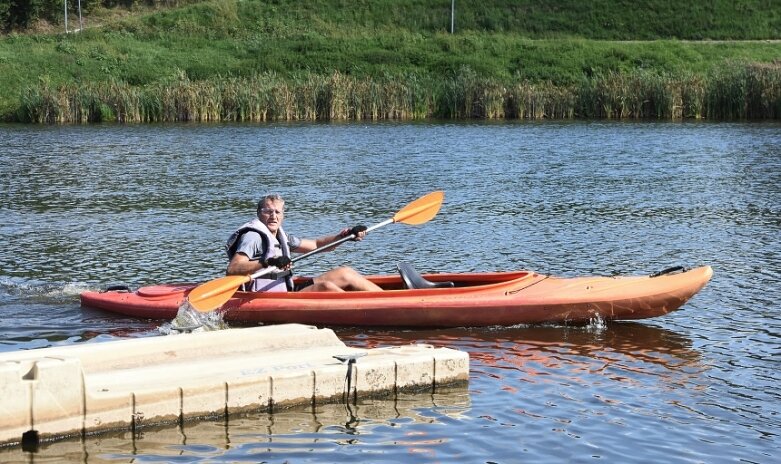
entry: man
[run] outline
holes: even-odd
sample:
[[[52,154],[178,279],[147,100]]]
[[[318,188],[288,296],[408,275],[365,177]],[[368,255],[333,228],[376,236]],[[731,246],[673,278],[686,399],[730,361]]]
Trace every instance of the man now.
[[[250,275],[265,267],[274,267],[288,271],[291,266],[291,252],[305,253],[327,245],[351,234],[356,234],[356,240],[362,240],[366,233],[366,226],[359,226],[343,229],[340,233],[315,239],[301,239],[292,235],[287,235],[282,228],[284,217],[284,199],[275,193],[264,197],[258,202],[257,218],[245,224],[232,234],[225,245],[229,260],[226,275]],[[339,267],[294,286],[289,271],[280,276],[265,275],[255,279],[244,287],[248,291],[343,291],[347,290],[370,291],[378,291],[382,289],[349,267]]]

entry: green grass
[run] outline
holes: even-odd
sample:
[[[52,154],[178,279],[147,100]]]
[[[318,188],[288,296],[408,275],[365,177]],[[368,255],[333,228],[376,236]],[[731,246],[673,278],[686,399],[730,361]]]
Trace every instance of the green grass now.
[[[777,0],[718,1],[692,5],[669,1],[511,1],[456,2],[456,35],[449,34],[450,2],[421,0],[380,1],[324,0],[297,1],[215,0],[173,9],[130,16],[73,34],[11,35],[0,38],[0,118],[29,120],[31,94],[57,92],[68,94],[90,90],[94,97],[114,88],[124,94],[133,90],[148,99],[162,98],[166,88],[180,88],[183,81],[203,89],[223,89],[231,82],[236,92],[252,93],[254,86],[275,86],[303,92],[305,80],[362,98],[361,84],[393,99],[390,84],[398,81],[417,89],[416,109],[404,109],[404,116],[505,117],[524,112],[512,106],[523,98],[513,93],[528,88],[572,104],[567,108],[547,111],[546,117],[627,117],[627,110],[604,110],[605,105],[583,103],[585,95],[599,96],[599,92],[586,92],[600,83],[624,93],[628,87],[647,93],[651,82],[671,82],[701,97],[700,117],[749,117],[753,114],[777,114],[771,110],[705,111],[704,105],[728,101],[718,95],[732,87],[745,88],[751,75],[761,69],[764,74],[750,85],[766,86],[752,94],[751,108],[775,108],[781,44],[771,41],[734,41],[725,39],[778,39],[781,32],[781,6]],[[468,93],[486,91],[495,102],[474,111]],[[664,110],[655,117],[688,116],[685,111]],[[314,105],[301,114],[326,116]],[[699,91],[679,83],[700,81]],[[365,110],[336,111],[336,115],[356,114]],[[343,84],[329,84],[335,75],[342,76]],[[461,94],[457,99],[445,99],[454,92]],[[719,39],[703,41],[679,39]]]

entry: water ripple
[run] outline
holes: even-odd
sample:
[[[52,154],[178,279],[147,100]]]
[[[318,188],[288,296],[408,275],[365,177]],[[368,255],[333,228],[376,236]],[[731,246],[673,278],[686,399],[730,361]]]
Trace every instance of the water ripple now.
[[[772,462],[781,453],[778,364],[781,329],[781,241],[781,126],[775,123],[705,123],[538,122],[525,124],[487,123],[197,125],[50,127],[0,126],[0,241],[0,347],[2,351],[160,335],[161,321],[138,321],[78,307],[78,292],[124,282],[132,287],[167,281],[203,281],[222,275],[226,266],[223,243],[233,228],[250,218],[258,197],[273,190],[287,197],[286,229],[302,236],[319,236],[355,223],[381,223],[409,201],[438,188],[447,191],[441,214],[424,226],[390,225],[365,239],[296,266],[300,273],[314,274],[345,263],[367,273],[395,272],[396,262],[407,261],[423,271],[482,271],[526,268],[561,275],[648,274],[675,265],[710,264],[716,272],[709,286],[676,313],[640,324],[594,324],[584,327],[524,327],[411,331],[337,329],[341,338],[354,347],[426,343],[469,351],[471,370],[469,391],[448,391],[359,404],[353,412],[340,405],[264,414],[90,438],[78,443],[54,444],[34,456],[35,460],[209,462],[304,461],[578,462],[599,459],[615,462]],[[30,457],[16,450],[0,450],[2,462],[29,462]]]

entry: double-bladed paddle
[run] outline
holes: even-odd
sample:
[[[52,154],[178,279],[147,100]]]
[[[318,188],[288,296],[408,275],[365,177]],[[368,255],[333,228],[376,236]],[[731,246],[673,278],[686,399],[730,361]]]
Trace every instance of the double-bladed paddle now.
[[[219,308],[229,300],[238,289],[242,285],[264,275],[279,270],[274,267],[266,267],[250,275],[231,275],[212,280],[202,284],[193,289],[187,297],[190,305],[199,312],[208,312]],[[400,210],[391,218],[367,228],[366,233],[392,223],[401,223],[409,225],[418,225],[429,221],[438,213],[444,198],[444,191],[435,191],[417,199]],[[345,242],[356,238],[356,234],[351,234],[336,241],[296,257],[290,261],[295,262],[326,250]]]

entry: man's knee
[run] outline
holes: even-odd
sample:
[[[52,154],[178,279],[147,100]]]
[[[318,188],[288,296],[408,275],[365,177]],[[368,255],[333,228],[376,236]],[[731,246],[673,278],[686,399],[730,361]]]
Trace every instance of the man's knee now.
[[[374,289],[373,287],[367,288],[367,283],[366,279],[353,269],[349,267],[340,267],[331,270],[314,279],[315,283],[329,284],[340,290],[361,290]]]
[[[323,282],[320,284],[321,288],[317,290],[319,291],[343,291],[343,289],[339,286],[332,282],[328,281],[327,282]]]
[[[340,267],[333,270],[335,276],[348,280],[351,280],[360,275],[354,269],[344,266],[346,267]]]
[[[300,291],[304,292],[339,292],[344,291],[341,287],[330,281],[319,281],[321,282],[316,282]]]

